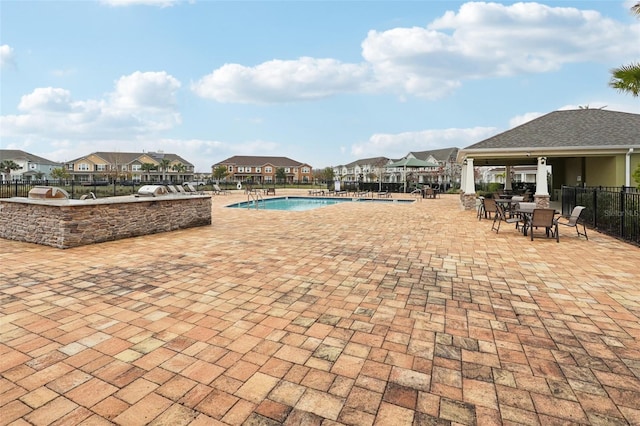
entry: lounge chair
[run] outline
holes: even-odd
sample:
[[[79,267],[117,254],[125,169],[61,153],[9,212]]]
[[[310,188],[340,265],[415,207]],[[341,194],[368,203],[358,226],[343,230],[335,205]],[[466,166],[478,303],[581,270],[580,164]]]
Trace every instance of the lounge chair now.
[[[547,238],[555,236],[557,242],[559,242],[559,238],[557,221],[554,219],[555,213],[555,209],[539,208],[534,209],[528,224],[532,242],[534,238],[534,228],[545,228],[545,233]]]
[[[187,193],[184,188],[180,185],[176,185],[175,188],[179,194],[187,195]]]
[[[204,191],[198,190],[191,184],[189,183],[185,183],[184,185],[185,191],[186,193],[194,195],[204,195]]]
[[[391,198],[391,194],[387,191],[382,191],[377,193],[379,199],[380,198]]]
[[[496,211],[494,215],[494,220],[492,226],[492,230],[495,230],[497,234],[500,228],[500,224],[504,221],[506,223],[515,223],[516,230],[518,230],[521,219],[518,217],[507,217],[506,212],[504,208],[501,204],[496,204]]]
[[[575,206],[572,211],[571,215],[564,221],[560,221],[558,217],[555,220],[556,225],[561,225],[569,227],[575,227],[578,237],[583,234],[588,241],[588,237],[586,232],[586,228],[583,220],[580,220],[580,216],[586,207],[582,206]],[[579,225],[583,226],[583,232],[579,232]]]
[[[166,185],[168,192],[172,194],[177,194],[178,192],[178,191],[174,185]]]
[[[215,194],[223,194],[225,195],[230,193],[230,191],[221,189],[219,185],[220,184],[213,184],[213,189]]]

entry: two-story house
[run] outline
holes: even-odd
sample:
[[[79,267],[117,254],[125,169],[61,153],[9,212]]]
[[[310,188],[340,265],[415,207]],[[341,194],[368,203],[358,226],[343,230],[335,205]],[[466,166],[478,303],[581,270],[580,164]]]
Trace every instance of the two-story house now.
[[[386,157],[374,157],[372,158],[360,159],[344,165],[340,165],[333,167],[334,177],[344,182],[356,182],[360,181],[365,182],[384,182],[385,170],[384,166],[388,164],[391,160]]]
[[[0,181],[31,181],[52,179],[51,175],[51,171],[62,166],[62,164],[57,162],[46,159],[26,152],[21,150],[16,150],[0,149],[0,163],[5,161],[15,163],[18,168],[9,170],[0,170]]]
[[[158,151],[159,152],[135,153],[113,152],[97,152],[66,162],[64,166],[73,179],[82,182],[120,182],[124,181],[139,182],[182,182],[194,179],[194,165],[177,155]]]
[[[220,167],[226,167],[227,175],[224,179],[228,182],[252,182],[260,184],[267,184],[277,182],[279,178],[277,174],[278,169],[283,169],[284,173],[283,179],[287,183],[311,183],[313,179],[312,167],[309,164],[300,162],[286,157],[264,156],[233,156],[213,165],[211,174],[215,175],[215,170]]]

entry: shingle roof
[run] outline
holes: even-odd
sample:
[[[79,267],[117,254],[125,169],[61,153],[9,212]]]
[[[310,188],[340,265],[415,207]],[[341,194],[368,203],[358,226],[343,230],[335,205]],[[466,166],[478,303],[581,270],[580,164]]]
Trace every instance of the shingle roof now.
[[[254,166],[261,167],[267,164],[270,164],[276,167],[298,167],[307,164],[293,160],[287,157],[269,156],[234,156],[219,162],[214,165],[215,166],[223,164],[230,164],[246,166]]]
[[[458,147],[451,147],[449,148],[445,148],[433,150],[416,152],[411,152],[412,155],[417,158],[422,160],[426,160],[430,155],[434,158],[439,161],[448,161],[451,159],[455,160],[458,151]]]
[[[636,114],[596,109],[573,110],[555,111],[499,134],[464,148],[463,150],[509,148],[551,148],[576,147],[631,146],[640,144],[640,115]]]
[[[357,165],[371,165],[377,167],[381,167],[387,164],[390,160],[386,157],[371,157],[373,158],[359,159],[352,162],[338,167],[345,167],[349,168],[353,167]]]
[[[0,160],[10,159],[21,159],[23,158],[29,161],[34,163],[56,165],[60,165],[60,162],[52,161],[26,152],[21,150],[0,149]]]
[[[187,166],[192,166],[194,165],[176,154],[157,152],[140,152],[136,153],[130,152],[94,152],[90,154],[70,161],[68,163],[73,163],[86,158],[92,155],[95,155],[103,159],[107,162],[113,164],[128,164],[135,161],[141,156],[146,155],[153,158],[159,162],[165,158],[172,162],[177,161]]]

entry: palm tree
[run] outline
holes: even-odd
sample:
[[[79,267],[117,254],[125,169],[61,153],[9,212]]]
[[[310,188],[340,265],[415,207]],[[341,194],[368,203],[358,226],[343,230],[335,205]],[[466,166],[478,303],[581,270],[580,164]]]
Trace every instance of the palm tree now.
[[[619,91],[629,93],[634,97],[640,96],[640,62],[632,63],[631,63],[611,70],[612,77],[609,83],[609,86]],[[640,17],[640,2],[638,2],[633,6],[631,8],[631,13],[639,17]]]
[[[155,164],[151,163],[144,163],[141,165],[141,169],[147,173],[147,175],[149,175],[151,171],[158,169],[157,168],[157,166]]]
[[[4,175],[8,175],[6,179],[4,180],[9,180],[10,175],[12,170],[18,170],[23,168],[12,160],[2,160],[4,161],[0,161],[0,172]]]
[[[160,162],[160,166],[163,172],[163,176],[162,178],[164,182],[166,179],[166,173],[169,169],[170,163],[171,163],[169,159],[163,158]]]
[[[174,171],[178,173],[178,174],[183,173],[187,170],[187,166],[181,163],[176,163],[170,168]],[[183,178],[184,180],[184,177]]]

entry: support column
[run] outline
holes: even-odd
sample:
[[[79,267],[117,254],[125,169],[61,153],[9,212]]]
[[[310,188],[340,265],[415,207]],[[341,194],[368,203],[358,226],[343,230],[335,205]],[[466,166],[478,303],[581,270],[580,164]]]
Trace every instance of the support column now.
[[[505,166],[505,188],[504,186],[505,191],[510,191],[512,190],[511,173],[511,166],[507,166],[509,165]]]
[[[463,195],[462,196],[462,205],[465,210],[472,210],[476,208],[475,178],[473,164],[473,158],[467,158],[464,165],[462,170],[464,179],[462,186]]]
[[[536,180],[536,191],[534,195],[534,200],[536,203],[537,207],[544,208],[548,208],[550,204],[550,196],[548,190],[547,172],[546,161],[546,157],[538,157],[537,171]]]

